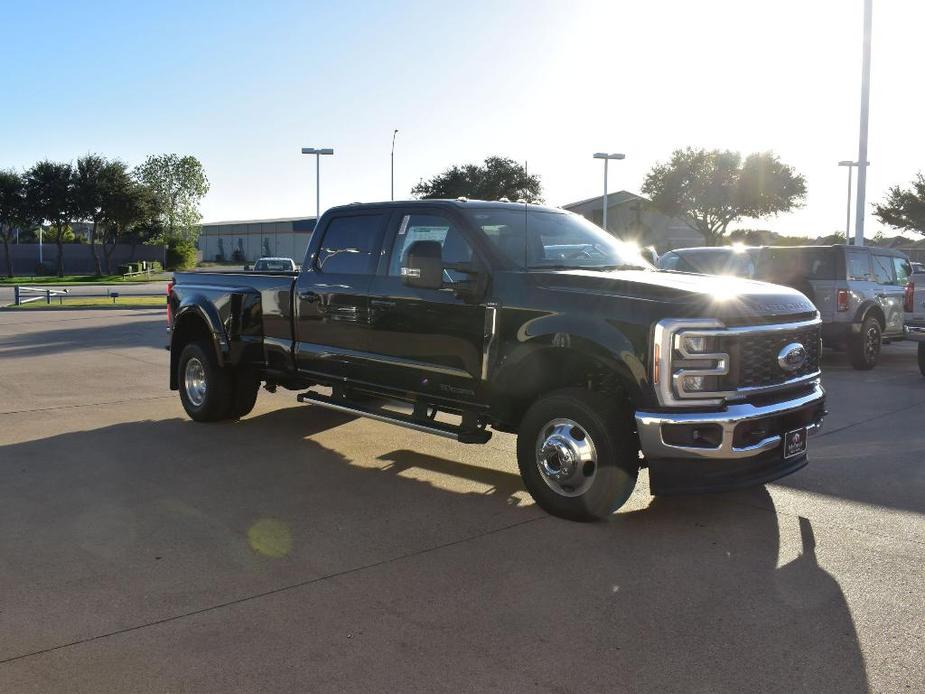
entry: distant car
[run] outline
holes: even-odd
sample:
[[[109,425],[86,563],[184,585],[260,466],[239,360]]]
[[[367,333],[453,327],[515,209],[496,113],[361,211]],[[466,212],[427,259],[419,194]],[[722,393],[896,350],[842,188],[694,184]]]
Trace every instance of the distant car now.
[[[294,272],[298,270],[298,266],[292,258],[276,257],[265,257],[257,260],[251,271],[256,272]]]
[[[660,269],[711,275],[731,275],[748,278],[753,278],[756,269],[755,258],[760,249],[756,247],[727,246],[725,247],[701,247],[677,249],[667,252],[659,258],[657,265]]]
[[[902,339],[907,335],[905,313],[912,310],[911,264],[905,254],[896,250],[866,246],[831,245],[825,246],[763,247],[758,255],[755,279],[783,285],[799,290],[817,306],[823,322],[822,337],[826,346],[847,349],[851,366],[864,371],[873,368],[877,363],[882,343]]]
[[[925,264],[919,262],[911,261],[910,262],[913,274],[921,274],[925,273]]]

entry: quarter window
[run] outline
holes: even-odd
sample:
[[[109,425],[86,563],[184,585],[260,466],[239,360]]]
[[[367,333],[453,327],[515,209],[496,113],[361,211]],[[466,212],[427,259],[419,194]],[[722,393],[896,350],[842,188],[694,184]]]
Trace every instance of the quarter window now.
[[[316,265],[319,271],[329,274],[372,274],[377,251],[381,244],[384,228],[382,215],[359,215],[346,217],[337,217],[329,223],[323,237],[316,261]]]
[[[869,256],[865,253],[859,252],[847,252],[848,265],[847,269],[848,279],[852,280],[871,281],[871,273]]]

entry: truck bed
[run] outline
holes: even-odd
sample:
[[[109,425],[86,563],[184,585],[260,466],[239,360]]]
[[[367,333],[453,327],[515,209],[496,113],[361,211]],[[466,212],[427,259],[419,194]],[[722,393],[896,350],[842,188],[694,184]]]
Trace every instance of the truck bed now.
[[[186,302],[195,302],[202,306],[214,307],[218,324],[223,325],[231,340],[240,341],[252,349],[258,346],[263,350],[262,359],[270,369],[293,370],[293,291],[298,273],[293,271],[264,273],[233,271],[229,272],[177,272],[174,276],[174,293],[177,302],[176,311]]]

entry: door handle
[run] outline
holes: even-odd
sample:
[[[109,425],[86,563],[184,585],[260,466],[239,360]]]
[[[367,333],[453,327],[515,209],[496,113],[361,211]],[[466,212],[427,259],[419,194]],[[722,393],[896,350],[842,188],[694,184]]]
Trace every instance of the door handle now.
[[[396,306],[396,302],[390,300],[372,299],[370,302],[371,306],[383,308],[391,308]]]
[[[316,292],[309,291],[298,292],[299,299],[309,302],[313,302],[318,300],[319,296]]]

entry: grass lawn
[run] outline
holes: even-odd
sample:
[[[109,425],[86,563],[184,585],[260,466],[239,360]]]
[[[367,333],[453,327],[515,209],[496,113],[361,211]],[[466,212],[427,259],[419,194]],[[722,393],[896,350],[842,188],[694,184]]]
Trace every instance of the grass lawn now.
[[[39,310],[85,308],[103,308],[107,307],[126,308],[166,308],[166,296],[125,296],[117,297],[114,304],[112,297],[76,297],[64,297],[60,303],[57,298],[52,297],[52,304],[47,304],[44,299],[17,306],[11,304],[5,308],[17,310]]]
[[[122,275],[106,275],[99,277],[92,275],[66,275],[62,278],[55,276],[30,277],[26,276],[6,277],[0,278],[0,285],[12,285],[35,286],[49,285],[54,286],[112,284],[130,284],[163,281],[168,281],[173,273],[152,273],[150,277],[140,276],[123,279]]]

